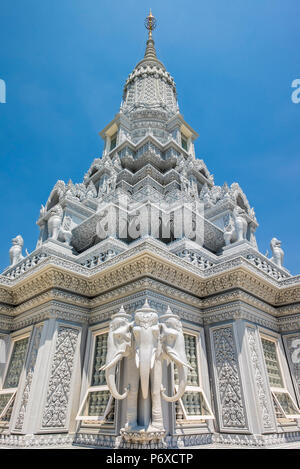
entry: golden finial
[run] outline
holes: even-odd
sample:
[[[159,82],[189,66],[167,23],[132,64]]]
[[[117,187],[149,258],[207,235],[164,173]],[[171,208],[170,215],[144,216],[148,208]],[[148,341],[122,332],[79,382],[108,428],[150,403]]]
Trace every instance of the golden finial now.
[[[145,24],[146,29],[148,29],[149,33],[148,39],[152,38],[152,31],[156,28],[157,22],[156,18],[152,15],[151,8],[149,14],[146,18],[145,21],[144,25]]]

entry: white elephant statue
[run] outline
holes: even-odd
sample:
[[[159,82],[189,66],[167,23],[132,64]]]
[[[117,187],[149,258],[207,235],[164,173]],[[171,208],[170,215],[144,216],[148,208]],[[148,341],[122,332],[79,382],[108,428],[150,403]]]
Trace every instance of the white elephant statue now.
[[[187,364],[182,328],[179,317],[173,314],[170,309],[160,318],[155,310],[146,301],[143,307],[136,311],[133,322],[130,315],[126,314],[123,308],[113,317],[110,325],[106,363],[104,367],[107,384],[113,397],[119,400],[127,399],[126,423],[121,433],[125,439],[131,434],[142,434],[144,439],[146,434],[159,434],[161,438],[165,434],[162,411],[162,399],[170,402],[174,402],[182,397],[187,383],[187,369],[192,367]],[[179,380],[177,392],[172,396],[167,396],[162,385],[162,369],[164,359],[168,363],[173,362],[177,366]],[[116,366],[124,358],[125,375],[128,385],[123,394],[118,393],[116,382]]]
[[[180,399],[184,394],[187,382],[188,369],[193,369],[188,363],[185,350],[185,342],[181,322],[178,316],[172,313],[171,309],[169,307],[166,314],[160,317],[161,325],[161,350],[162,348],[161,360],[165,359],[168,362],[173,362],[176,366],[178,370],[178,391],[172,396],[167,396],[163,387],[161,392],[163,399],[169,402],[174,402]]]
[[[283,265],[284,252],[282,248],[281,247],[281,241],[274,237],[271,241],[270,244],[272,252],[272,256],[271,261],[272,261],[281,268]]]
[[[10,263],[12,266],[16,264],[25,257],[22,255],[22,251],[24,242],[22,237],[23,236],[19,235],[18,236],[12,239],[12,246],[9,251],[10,261]]]
[[[113,315],[110,325],[108,337],[106,363],[100,370],[105,370],[105,374],[107,385],[112,395],[115,399],[122,400],[128,396],[129,389],[126,389],[125,393],[121,395],[117,390],[115,376],[117,366],[122,359],[122,358],[132,354],[131,327],[133,323],[129,321],[132,319],[125,311],[122,306],[118,314]]]

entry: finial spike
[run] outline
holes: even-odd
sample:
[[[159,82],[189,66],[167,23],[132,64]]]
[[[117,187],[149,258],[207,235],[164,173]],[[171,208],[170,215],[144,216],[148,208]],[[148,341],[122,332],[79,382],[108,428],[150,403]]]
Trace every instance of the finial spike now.
[[[146,17],[145,22],[145,26],[148,31],[148,37],[146,49],[144,57],[148,59],[157,59],[154,43],[154,41],[152,37],[152,32],[156,27],[156,18],[152,15],[151,8],[148,16]]]
[[[148,28],[149,33],[148,34],[148,40],[151,39],[152,39],[152,32],[156,27],[157,23],[156,18],[152,15],[151,8],[150,9],[149,15],[146,17],[145,22],[145,26],[147,30]]]

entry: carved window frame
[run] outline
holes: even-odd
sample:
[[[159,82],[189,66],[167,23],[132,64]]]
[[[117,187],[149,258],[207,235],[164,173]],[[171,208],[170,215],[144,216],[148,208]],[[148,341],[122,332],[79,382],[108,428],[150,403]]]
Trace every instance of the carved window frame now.
[[[286,382],[283,368],[281,355],[278,344],[278,338],[268,335],[260,331],[260,338],[275,344],[275,349],[277,361],[283,387],[277,387],[271,385],[269,375],[267,370],[266,359],[264,354],[263,345],[262,346],[263,356],[266,368],[266,371],[271,392],[274,403],[272,404],[277,406],[284,419],[292,420],[300,418],[300,410],[297,405],[295,401],[288,390]],[[277,395],[282,394],[287,395],[294,408],[298,410],[299,413],[293,414],[287,414],[283,408]],[[279,421],[283,418],[276,415],[277,418]],[[274,413],[276,414],[276,408]]]
[[[79,421],[83,427],[94,425],[98,428],[103,425],[109,425],[110,428],[115,426],[116,415],[114,417],[114,421],[112,422],[107,421],[107,417],[110,412],[112,407],[114,403],[114,398],[110,395],[103,415],[99,416],[92,416],[84,415],[83,413],[86,405],[88,405],[88,399],[90,395],[95,392],[110,392],[107,385],[92,386],[92,380],[94,364],[96,344],[98,336],[106,334],[108,335],[109,331],[109,327],[105,327],[100,330],[91,331],[92,335],[92,345],[91,345],[89,362],[88,371],[88,382],[89,384],[81,403],[76,417],[76,421]]]
[[[19,384],[23,373],[25,368],[28,352],[30,344],[30,337],[31,331],[27,331],[20,334],[15,335],[11,337],[11,341],[9,349],[8,358],[6,363],[2,381],[0,391],[0,396],[11,394],[11,396],[0,413],[0,427],[7,426],[10,420],[4,420],[5,417],[10,409],[12,409],[14,405]],[[24,355],[22,367],[19,376],[18,381],[18,385],[15,387],[5,388],[5,383],[10,366],[13,355],[14,348],[17,342],[26,339],[27,339],[27,343],[26,348]]]
[[[180,420],[176,418],[176,407],[175,410],[175,418],[176,426],[184,426],[185,424],[198,423],[202,423],[206,421],[215,419],[214,415],[202,385],[202,380],[200,362],[200,345],[201,337],[200,332],[194,331],[183,327],[183,335],[189,335],[195,337],[196,347],[197,370],[198,372],[198,385],[187,385],[185,391],[185,392],[190,392],[199,393],[209,411],[209,414],[197,415],[188,415],[185,408],[182,397],[178,400],[178,404],[181,408],[184,418]],[[174,365],[172,363],[172,379],[174,383]],[[178,385],[174,384],[174,388],[176,392],[178,389]]]

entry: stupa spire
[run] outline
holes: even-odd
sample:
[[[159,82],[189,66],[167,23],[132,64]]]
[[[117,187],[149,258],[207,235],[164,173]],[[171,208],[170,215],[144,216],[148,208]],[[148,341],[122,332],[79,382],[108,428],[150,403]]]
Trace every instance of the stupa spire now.
[[[144,58],[149,59],[157,59],[154,41],[152,37],[152,32],[156,27],[157,23],[156,18],[152,15],[151,8],[149,14],[146,18],[145,21],[145,26],[148,31],[148,39],[146,45],[146,49],[145,53]]]

